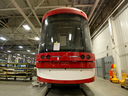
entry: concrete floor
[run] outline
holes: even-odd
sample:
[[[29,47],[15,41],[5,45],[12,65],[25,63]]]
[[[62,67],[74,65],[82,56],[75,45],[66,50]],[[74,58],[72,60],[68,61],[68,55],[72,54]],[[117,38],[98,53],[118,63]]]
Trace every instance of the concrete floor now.
[[[45,85],[42,87],[32,87],[32,82],[14,81],[0,81],[0,96],[44,96],[45,92],[46,94],[47,87]],[[96,77],[96,81],[92,83],[86,84],[84,86],[84,90],[87,96],[128,96],[128,90],[123,88],[121,88],[120,84],[114,84],[110,82],[107,80],[106,80]],[[80,90],[72,89],[68,89],[68,90],[67,94],[65,90],[64,91],[59,89],[54,89],[50,91],[47,96],[84,96],[84,95],[80,93],[79,94]],[[75,93],[76,95],[73,94]]]

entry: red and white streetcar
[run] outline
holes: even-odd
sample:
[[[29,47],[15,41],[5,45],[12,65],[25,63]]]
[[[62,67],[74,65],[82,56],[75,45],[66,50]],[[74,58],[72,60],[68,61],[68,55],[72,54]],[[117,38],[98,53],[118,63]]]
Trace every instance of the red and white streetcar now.
[[[39,54],[37,54],[36,61],[37,61],[36,65],[37,69],[37,80],[41,82],[51,83],[60,84],[74,84],[89,83],[94,81],[95,79],[95,57],[91,49],[91,44],[90,33],[88,23],[88,19],[85,13],[81,10],[75,8],[71,8],[63,7],[65,8],[60,8],[54,9],[46,13],[43,18],[42,21],[41,35],[39,47]]]

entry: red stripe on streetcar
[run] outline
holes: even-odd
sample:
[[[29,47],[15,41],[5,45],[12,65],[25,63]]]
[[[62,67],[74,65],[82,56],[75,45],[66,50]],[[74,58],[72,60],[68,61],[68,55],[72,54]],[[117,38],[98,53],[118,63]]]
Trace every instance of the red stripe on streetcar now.
[[[76,84],[87,83],[94,82],[95,78],[95,76],[91,78],[78,80],[58,80],[48,79],[42,78],[38,76],[37,75],[37,80],[41,82],[53,83],[60,84]]]
[[[47,53],[41,53],[37,54],[36,59],[36,61],[95,61],[95,57],[93,53],[79,52],[49,52]],[[82,58],[79,56],[83,55],[86,57],[84,59],[80,59]],[[50,58],[48,59],[45,57],[48,55],[50,55]],[[86,56],[89,55],[90,57],[90,59],[87,59]],[[41,57],[43,54],[44,58],[42,60]]]
[[[95,68],[95,63],[93,62],[37,62],[36,65],[37,68]]]

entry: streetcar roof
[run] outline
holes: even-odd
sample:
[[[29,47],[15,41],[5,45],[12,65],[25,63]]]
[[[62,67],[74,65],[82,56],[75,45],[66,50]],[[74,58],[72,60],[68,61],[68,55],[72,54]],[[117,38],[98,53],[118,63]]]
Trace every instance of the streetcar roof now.
[[[83,11],[76,8],[68,7],[60,7],[62,8],[58,8],[51,10],[44,14],[42,21],[42,23],[44,19],[52,15],[59,14],[68,13],[73,14],[77,14],[84,17],[88,20],[87,16]]]

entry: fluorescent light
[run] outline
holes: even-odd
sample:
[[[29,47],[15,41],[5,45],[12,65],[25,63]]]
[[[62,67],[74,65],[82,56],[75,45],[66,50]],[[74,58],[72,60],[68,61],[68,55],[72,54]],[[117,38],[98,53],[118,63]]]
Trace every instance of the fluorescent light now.
[[[30,58],[29,56],[28,58]]]
[[[20,54],[16,54],[19,56],[20,56]]]
[[[19,46],[19,48],[23,48],[23,46]]]
[[[5,41],[6,39],[7,38],[1,37],[0,38],[0,39]]]
[[[31,53],[34,54],[36,53]]]
[[[71,38],[72,34],[69,34],[69,40],[71,40]]]
[[[48,24],[48,22],[46,18],[45,23],[47,26]]]
[[[14,58],[17,58],[15,57],[17,56],[13,55]]]
[[[10,53],[11,51],[10,50],[6,51]]]
[[[30,30],[30,27],[27,25],[23,25],[23,26],[26,30]]]
[[[53,36],[51,39],[52,43],[53,41]]]
[[[35,40],[40,40],[40,38],[39,37],[35,37]]]
[[[6,57],[5,59],[7,59]]]
[[[30,52],[30,50],[27,50],[27,52]]]

